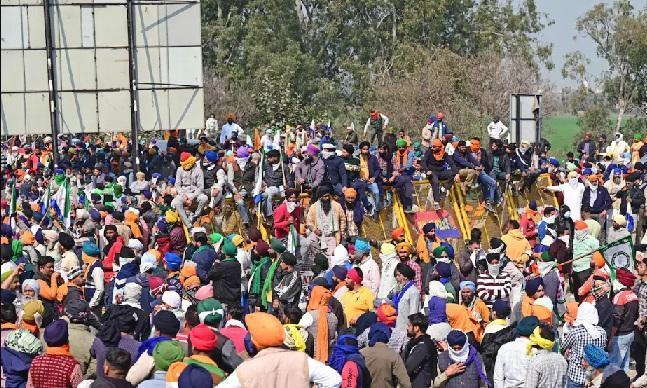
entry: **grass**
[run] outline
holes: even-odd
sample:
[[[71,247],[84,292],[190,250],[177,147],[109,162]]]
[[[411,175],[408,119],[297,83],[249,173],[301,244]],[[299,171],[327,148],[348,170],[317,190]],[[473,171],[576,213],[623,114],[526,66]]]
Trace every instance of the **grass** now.
[[[560,116],[547,117],[543,119],[543,137],[547,139],[551,144],[552,148],[550,153],[561,161],[565,158],[567,152],[575,150],[574,142],[574,138],[578,133],[580,129],[577,123],[577,117],[573,115],[562,115]]]

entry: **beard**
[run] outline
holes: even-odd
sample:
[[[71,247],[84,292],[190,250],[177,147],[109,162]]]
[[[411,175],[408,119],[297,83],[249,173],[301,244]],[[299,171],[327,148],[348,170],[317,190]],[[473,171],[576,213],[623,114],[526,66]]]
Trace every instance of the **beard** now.
[[[330,199],[326,200],[322,199],[320,200],[322,208],[322,209],[324,212],[325,213],[329,213],[332,207]]]
[[[413,331],[407,330],[407,337],[409,338],[413,338],[415,337],[415,333]]]

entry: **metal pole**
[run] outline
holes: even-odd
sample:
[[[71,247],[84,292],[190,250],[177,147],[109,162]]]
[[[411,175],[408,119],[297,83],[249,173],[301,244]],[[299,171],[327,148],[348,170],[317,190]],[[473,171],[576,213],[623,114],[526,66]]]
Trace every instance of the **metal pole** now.
[[[138,133],[140,120],[138,106],[137,66],[136,39],[136,31],[134,9],[134,5],[133,0],[127,0],[127,14],[128,34],[129,46],[128,44],[129,64],[130,94],[131,110],[131,161],[134,172],[138,171],[137,158],[138,160]]]
[[[521,104],[520,97],[521,97],[518,93],[516,96],[515,94],[516,104],[516,119],[515,138],[515,142],[519,145],[521,140],[520,137],[521,129],[520,131],[521,119],[521,109],[520,102]]]
[[[45,33],[48,73],[48,88],[50,111],[50,121],[52,133],[53,157],[54,163],[56,166],[59,160],[58,144],[59,122],[57,104],[58,96],[56,86],[56,54],[53,36],[50,7],[50,0],[44,0],[43,3],[44,11]]]

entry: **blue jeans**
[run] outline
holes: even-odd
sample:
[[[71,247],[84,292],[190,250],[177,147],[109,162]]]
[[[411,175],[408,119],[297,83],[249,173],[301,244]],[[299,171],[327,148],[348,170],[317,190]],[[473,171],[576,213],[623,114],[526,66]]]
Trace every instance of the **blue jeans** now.
[[[573,382],[570,378],[567,378],[566,387],[564,388],[583,388],[584,386],[584,384],[581,384]]]
[[[634,338],[634,332],[622,335],[618,335],[612,338],[610,344],[610,352],[609,357],[610,363],[625,371],[625,373],[629,373],[630,353],[630,348]]]
[[[478,177],[478,182],[484,186],[482,188],[484,197],[487,202],[494,202],[497,189],[497,184],[495,180],[482,170]]]

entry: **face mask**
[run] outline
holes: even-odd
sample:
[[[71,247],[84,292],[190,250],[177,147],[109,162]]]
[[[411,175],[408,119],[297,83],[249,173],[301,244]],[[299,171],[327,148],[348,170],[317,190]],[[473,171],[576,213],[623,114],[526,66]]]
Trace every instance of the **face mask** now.
[[[546,221],[547,224],[552,224],[554,223],[556,218],[555,215],[551,215],[553,216],[546,217],[545,221]]]
[[[571,216],[571,215],[570,211],[568,211],[564,213],[564,218],[570,218]]]
[[[590,186],[591,190],[597,190],[598,186],[597,184],[593,185],[593,184]]]
[[[576,178],[570,178],[569,181],[570,184],[574,186],[577,185],[578,181],[578,179]]]
[[[322,154],[324,158],[327,158],[333,155],[335,153],[325,150],[321,152],[323,153]]]
[[[287,209],[289,213],[291,213],[297,208],[298,204],[295,202],[287,201],[286,204]]]
[[[493,264],[487,263],[488,271],[488,272],[491,276],[496,278],[499,275],[500,271],[500,264]]]

